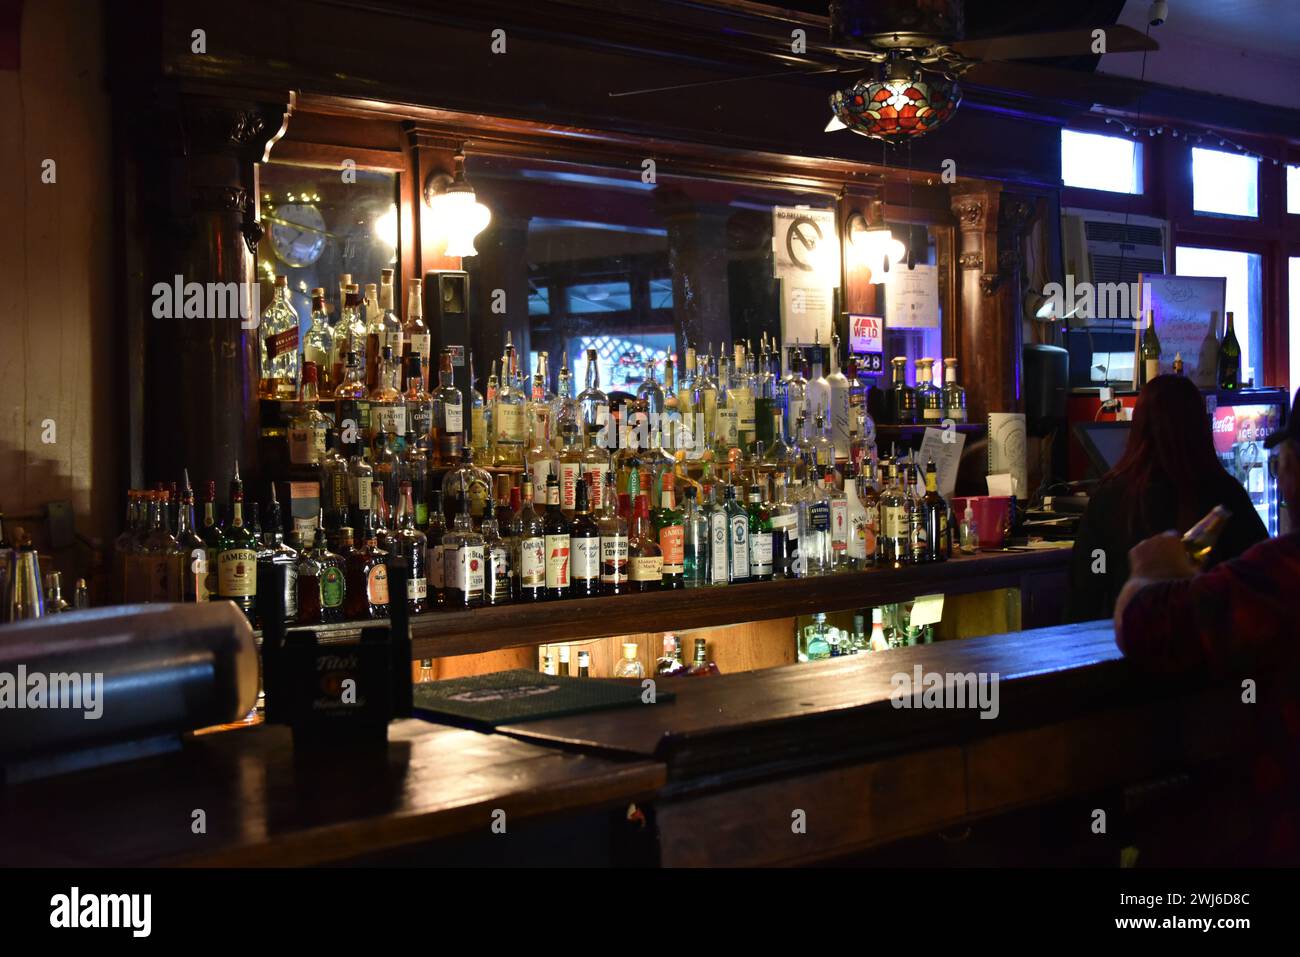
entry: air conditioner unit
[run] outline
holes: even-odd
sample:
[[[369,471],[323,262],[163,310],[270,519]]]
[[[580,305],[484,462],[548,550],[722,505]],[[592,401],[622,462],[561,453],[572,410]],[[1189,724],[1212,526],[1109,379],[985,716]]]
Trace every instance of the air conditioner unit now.
[[[1112,283],[1137,283],[1140,274],[1162,274],[1166,272],[1169,225],[1166,219],[1074,208],[1061,208],[1063,254],[1065,273],[1072,277],[1075,285],[1086,282],[1098,285]],[[1090,319],[1076,319],[1073,324],[1109,324],[1113,321],[1131,321],[1132,316],[1108,316],[1102,306],[1103,297],[1098,296],[1098,314]]]

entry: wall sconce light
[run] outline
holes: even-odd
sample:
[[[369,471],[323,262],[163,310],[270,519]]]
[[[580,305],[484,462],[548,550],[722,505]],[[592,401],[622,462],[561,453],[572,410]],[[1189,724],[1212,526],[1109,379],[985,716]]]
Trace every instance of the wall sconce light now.
[[[879,202],[874,202],[870,208],[871,220],[857,212],[851,215],[848,222],[849,241],[857,263],[870,269],[872,283],[883,283],[889,281],[892,267],[904,261],[907,253],[903,243],[893,237],[883,218],[883,211]]]
[[[474,190],[467,180],[464,169],[465,158],[462,151],[455,155],[455,174],[433,173],[427,178],[424,187],[424,198],[433,215],[435,225],[446,241],[445,255],[459,257],[478,255],[473,241],[491,221],[491,210],[477,200]]]

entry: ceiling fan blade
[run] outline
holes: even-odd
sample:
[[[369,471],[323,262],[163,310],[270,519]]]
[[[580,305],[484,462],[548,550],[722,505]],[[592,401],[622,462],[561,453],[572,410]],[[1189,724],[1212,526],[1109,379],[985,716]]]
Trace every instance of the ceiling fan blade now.
[[[612,98],[673,91],[711,86],[744,81],[750,81],[800,75],[810,75],[857,71],[862,70],[861,66],[844,66],[834,65],[798,70],[785,70],[769,73],[730,77],[683,83],[651,88],[608,92],[608,96]]]
[[[1096,103],[1116,107],[1132,105],[1141,97],[1141,90],[1135,81],[1119,77],[1019,63],[994,61],[978,63],[964,73],[961,80],[963,84],[1088,104]]]
[[[952,50],[964,57],[984,61],[994,61],[1094,55],[1094,38],[1092,29],[1081,29],[964,40],[950,44]],[[1105,52],[1112,53],[1153,51],[1158,49],[1158,44],[1144,33],[1123,25],[1096,28],[1104,31]]]

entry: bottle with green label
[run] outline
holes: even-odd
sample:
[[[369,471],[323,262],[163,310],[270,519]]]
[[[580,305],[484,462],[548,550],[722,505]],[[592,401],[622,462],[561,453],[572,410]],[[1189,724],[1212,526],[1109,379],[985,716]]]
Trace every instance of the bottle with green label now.
[[[298,620],[301,625],[342,621],[345,592],[345,574],[342,558],[329,549],[322,514],[313,541],[309,547],[302,550],[298,564],[297,589]]]
[[[252,530],[245,524],[243,509],[243,484],[239,476],[238,463],[236,461],[230,491],[230,519],[221,527],[217,548],[217,599],[233,601],[252,621],[256,602],[257,566],[258,541]]]

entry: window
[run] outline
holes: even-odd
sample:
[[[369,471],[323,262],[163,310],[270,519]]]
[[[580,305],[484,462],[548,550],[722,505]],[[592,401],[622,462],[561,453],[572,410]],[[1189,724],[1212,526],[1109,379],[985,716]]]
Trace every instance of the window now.
[[[1288,165],[1286,175],[1287,209],[1288,214],[1300,214],[1300,165]]]
[[[1258,218],[1258,158],[1242,154],[1193,147],[1192,152],[1193,206],[1195,212]]]
[[[1132,139],[1063,129],[1061,149],[1062,161],[1062,179],[1065,186],[1139,195],[1142,191],[1142,145]]]
[[[574,314],[608,312],[620,312],[629,310],[631,306],[631,290],[628,282],[608,282],[577,284],[568,287],[566,291],[567,307],[569,312]]]
[[[1262,383],[1263,377],[1263,358],[1262,257],[1258,254],[1229,250],[1178,246],[1176,250],[1176,274],[1188,276],[1226,277],[1225,311],[1234,313],[1234,329],[1241,346],[1241,381],[1243,385]]]
[[[539,315],[544,316],[549,315],[550,310],[549,301],[549,287],[544,285],[538,285],[530,281],[529,304],[529,316]]]

